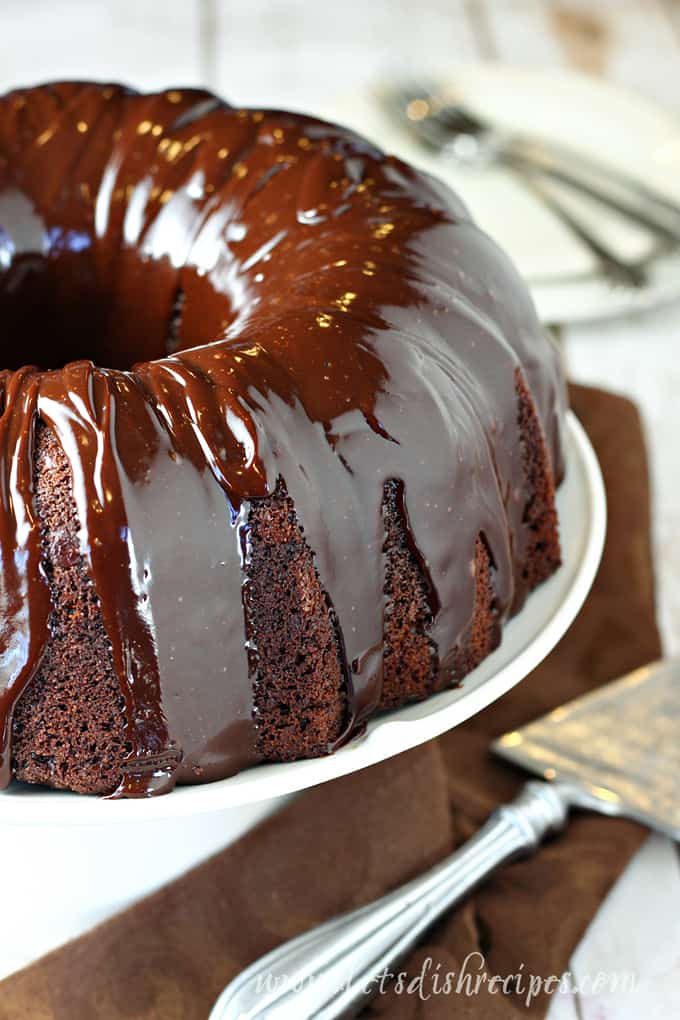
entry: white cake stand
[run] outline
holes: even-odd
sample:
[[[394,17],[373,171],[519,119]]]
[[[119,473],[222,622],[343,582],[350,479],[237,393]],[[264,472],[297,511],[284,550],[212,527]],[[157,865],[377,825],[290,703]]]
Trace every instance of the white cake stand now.
[[[562,568],[528,599],[525,609],[505,627],[502,645],[466,678],[461,688],[440,693],[423,703],[392,711],[370,722],[365,734],[328,758],[253,768],[235,777],[203,786],[180,788],[168,796],[144,801],[109,801],[17,785],[0,794],[0,842],[2,846],[4,923],[0,928],[0,978],[85,930],[171,879],[234,840],[300,790],[364,768],[431,739],[465,721],[517,684],[550,652],[574,620],[592,584],[602,554],[606,525],[606,503],[603,483],[594,452],[581,426],[570,412],[566,432],[567,476],[558,494],[564,562]]]

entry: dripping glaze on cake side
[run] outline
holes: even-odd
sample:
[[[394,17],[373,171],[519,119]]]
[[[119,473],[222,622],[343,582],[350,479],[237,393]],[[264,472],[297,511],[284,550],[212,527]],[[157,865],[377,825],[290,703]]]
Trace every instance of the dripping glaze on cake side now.
[[[86,792],[142,796],[231,774],[255,762],[325,754],[353,735],[377,709],[411,700],[458,680],[495,646],[506,618],[520,608],[526,593],[560,564],[553,487],[562,478],[561,430],[565,392],[558,359],[513,268],[447,188],[340,127],[286,112],[233,109],[207,92],[182,89],[144,96],[117,85],[58,83],[11,93],[0,99],[0,320],[2,407],[0,422],[0,782],[16,777]]]

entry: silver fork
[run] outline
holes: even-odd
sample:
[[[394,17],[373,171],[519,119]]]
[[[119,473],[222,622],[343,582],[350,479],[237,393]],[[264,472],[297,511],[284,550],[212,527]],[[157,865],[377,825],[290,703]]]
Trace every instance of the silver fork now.
[[[483,827],[466,844],[434,868],[373,903],[333,919],[280,946],[248,967],[228,986],[216,1002],[208,1020],[336,1020],[355,1016],[359,1009],[389,983],[390,975],[433,923],[500,864],[536,848],[547,833],[561,830],[566,821],[571,798],[555,785],[530,780],[514,803],[498,808]]]
[[[485,165],[496,163],[508,167],[596,257],[607,277],[613,282],[637,288],[645,285],[647,279],[644,262],[624,260],[562,201],[549,184],[555,182],[589,198],[649,231],[662,249],[676,246],[680,241],[680,206],[629,175],[560,145],[537,138],[506,132],[475,114],[458,102],[448,102],[438,94],[436,88],[419,85],[402,85],[385,92],[382,97],[386,111],[423,146],[466,165]]]

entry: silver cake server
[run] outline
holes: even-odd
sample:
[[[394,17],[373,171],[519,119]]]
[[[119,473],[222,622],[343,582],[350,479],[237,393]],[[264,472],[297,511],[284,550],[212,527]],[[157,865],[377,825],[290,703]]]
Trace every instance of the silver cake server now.
[[[517,731],[504,735],[492,745],[493,750],[508,760],[542,776],[544,781],[530,780],[512,803],[498,808],[473,838],[428,872],[370,904],[332,920],[284,944],[251,965],[223,991],[208,1020],[334,1020],[355,1015],[379,989],[379,975],[393,971],[431,925],[502,863],[535,850],[545,835],[563,828],[571,806],[632,818],[680,841],[680,661],[652,664],[565,705]]]

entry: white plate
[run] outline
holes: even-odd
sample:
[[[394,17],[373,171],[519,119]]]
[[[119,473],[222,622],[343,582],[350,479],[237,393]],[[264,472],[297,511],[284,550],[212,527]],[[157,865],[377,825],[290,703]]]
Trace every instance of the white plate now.
[[[564,560],[562,568],[530,596],[523,611],[504,628],[502,645],[465,679],[460,688],[444,691],[423,702],[380,715],[369,723],[366,733],[327,758],[259,766],[228,779],[200,786],[180,787],[170,795],[149,800],[108,801],[14,784],[0,796],[0,833],[5,825],[92,825],[182,817],[227,809],[289,794],[363,768],[425,742],[465,721],[517,684],[550,652],[575,618],[591,586],[601,556],[606,528],[606,504],[602,479],[594,452],[580,424],[570,411],[567,422],[566,441],[567,476],[557,495]]]
[[[346,123],[370,137],[381,146],[447,180],[462,195],[479,223],[508,251],[531,288],[541,319],[552,324],[616,315],[665,301],[680,295],[680,255],[656,258],[649,234],[602,213],[593,203],[575,202],[574,209],[618,252],[629,259],[651,259],[648,286],[636,292],[611,286],[600,274],[595,259],[544,206],[528,193],[509,173],[501,170],[465,170],[421,149],[382,112],[372,93],[368,92],[342,97],[325,109],[326,115]],[[447,84],[471,109],[504,126],[555,140],[623,169],[680,203],[680,123],[671,113],[624,89],[570,70],[520,68],[499,64],[476,64],[450,68],[440,73],[426,68],[422,77]]]

